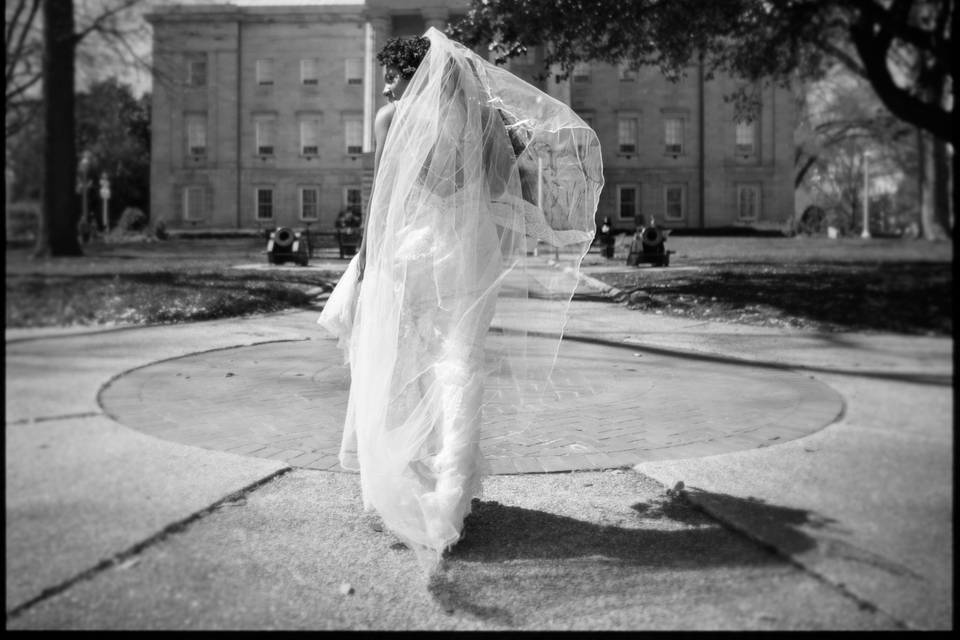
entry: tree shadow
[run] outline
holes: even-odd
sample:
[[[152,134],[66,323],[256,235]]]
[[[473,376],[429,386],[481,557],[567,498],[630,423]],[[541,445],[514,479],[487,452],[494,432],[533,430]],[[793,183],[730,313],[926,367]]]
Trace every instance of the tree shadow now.
[[[868,262],[814,262],[781,264],[736,262],[713,265],[693,275],[665,272],[618,276],[616,286],[625,291],[641,289],[650,296],[635,304],[638,308],[669,308],[682,315],[697,315],[707,307],[725,317],[740,314],[744,320],[752,313],[762,317],[779,314],[787,318],[794,318],[825,331],[891,331],[907,334],[952,334],[952,263],[911,261],[884,263]]]
[[[36,317],[43,317],[41,324],[60,313],[68,314],[60,320],[69,323],[95,322],[105,315],[111,320],[109,308],[118,307],[118,312],[128,308],[137,310],[135,324],[206,320],[294,308],[316,310],[322,307],[316,297],[317,291],[330,293],[335,282],[319,273],[280,274],[269,272],[178,271],[172,266],[169,270],[156,268],[113,274],[94,273],[20,274],[7,278],[8,312],[13,309],[16,319],[23,314],[27,326],[38,322]],[[124,317],[124,321],[131,322],[131,317]]]
[[[527,559],[556,559],[601,556],[639,565],[672,567],[685,566],[696,556],[695,567],[703,567],[705,563],[723,565],[743,563],[738,554],[709,553],[699,558],[698,550],[716,550],[716,538],[726,534],[715,526],[717,521],[681,497],[670,497],[662,500],[636,503],[630,507],[636,514],[635,527],[606,526],[565,516],[492,502],[477,502],[465,522],[466,536],[452,549],[450,558],[468,562],[496,562]],[[696,491],[697,498],[743,513],[753,520],[760,520],[777,529],[790,542],[783,550],[789,553],[801,552],[814,546],[814,540],[797,529],[801,526],[823,527],[834,523],[805,510],[771,505],[754,498],[740,498],[723,494]],[[690,529],[670,530],[643,527],[644,521],[666,521],[688,525]]]
[[[799,369],[805,371],[918,384],[938,386],[953,386],[953,375],[949,374],[867,370],[863,369],[846,369],[838,367],[816,366],[750,359],[742,359],[723,354],[716,354],[682,350],[666,347],[659,347],[631,342],[627,343],[611,341],[602,338],[568,335],[563,336],[563,341],[591,344],[601,344],[614,348],[700,362],[709,362],[733,366],[752,368],[761,368],[786,372],[795,372]],[[816,337],[829,343],[834,341],[819,333]],[[540,334],[531,332],[527,335],[537,335],[552,336],[552,334]],[[568,354],[566,359],[573,360]],[[765,339],[770,336],[760,336]]]
[[[628,576],[659,571],[685,571],[710,573],[711,568],[755,568],[790,564],[785,558],[732,532],[683,497],[676,495],[632,505],[624,523],[608,526],[552,513],[486,501],[476,501],[465,522],[464,535],[445,557],[448,568],[444,577],[434,577],[429,586],[430,594],[448,611],[460,611],[495,624],[512,625],[516,616],[510,606],[520,594],[552,593],[556,596],[571,598],[572,594],[557,594],[558,589],[578,590],[575,576],[599,572],[600,582],[590,589],[613,590]],[[773,505],[754,499],[698,492],[714,502],[743,512],[776,530],[779,549],[788,554],[800,553],[817,545],[800,527],[826,528],[835,522],[805,510]],[[536,575],[519,589],[520,579],[509,575],[517,566]]]

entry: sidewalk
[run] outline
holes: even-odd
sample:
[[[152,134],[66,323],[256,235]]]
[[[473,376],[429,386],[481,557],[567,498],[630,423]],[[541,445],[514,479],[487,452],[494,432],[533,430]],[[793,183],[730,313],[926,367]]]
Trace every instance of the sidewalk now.
[[[316,313],[299,311],[242,319],[97,332],[6,331],[7,628],[396,629],[949,629],[952,625],[952,340],[888,335],[823,335],[645,315],[606,302],[574,301],[567,330],[567,371],[580,389],[614,369],[617,384],[557,406],[571,421],[562,433],[529,433],[485,443],[494,468],[461,542],[450,555],[447,583],[428,593],[411,557],[389,534],[372,532],[360,517],[359,477],[320,464],[338,444],[336,429],[346,387],[329,339],[315,326]],[[701,429],[670,429],[695,420],[685,407],[709,418]],[[681,480],[687,488],[682,499],[666,491]],[[611,403],[631,391],[634,405]],[[539,467],[522,468],[517,460],[538,460]],[[280,443],[306,443],[309,453]],[[594,459],[573,445],[596,448]]]

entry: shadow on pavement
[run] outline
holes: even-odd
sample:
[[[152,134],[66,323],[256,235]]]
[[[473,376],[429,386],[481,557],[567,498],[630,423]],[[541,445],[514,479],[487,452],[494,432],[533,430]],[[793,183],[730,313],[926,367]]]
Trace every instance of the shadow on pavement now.
[[[449,559],[470,562],[494,562],[529,559],[555,559],[600,556],[639,565],[677,567],[693,563],[700,569],[709,564],[740,564],[740,556],[718,553],[718,538],[728,536],[727,532],[717,526],[719,522],[678,497],[631,505],[637,516],[631,527],[601,525],[564,516],[491,502],[478,502],[465,522],[465,536],[450,552]],[[758,519],[792,536],[788,552],[798,552],[814,546],[815,541],[795,528],[801,525],[819,527],[832,524],[831,520],[819,518],[808,511],[770,505],[757,500],[696,491],[697,499],[731,508],[732,502],[740,512],[748,511],[751,519]],[[664,530],[661,523],[667,521],[687,526]],[[769,562],[781,562],[775,558],[770,558]]]
[[[808,510],[772,505],[753,497],[742,498],[725,494],[709,492],[698,489],[685,490],[684,500],[711,514],[735,514],[738,520],[753,523],[764,532],[763,540],[776,540],[776,548],[782,553],[793,555],[809,550],[817,544],[815,540],[801,531],[801,527],[809,529],[837,529],[837,523],[834,519],[818,515]]]
[[[628,513],[614,525],[598,524],[556,514],[478,500],[465,522],[464,537],[446,554],[447,569],[442,577],[434,577],[429,586],[430,593],[448,612],[459,611],[495,624],[514,625],[526,609],[559,602],[585,596],[604,597],[651,579],[663,580],[664,575],[686,574],[680,580],[698,583],[704,574],[721,583],[730,572],[789,565],[789,560],[726,528],[684,498],[676,496],[631,505],[633,520]],[[816,541],[798,529],[802,526],[823,527],[833,523],[808,511],[767,504],[757,500],[698,492],[698,497],[749,512],[750,518],[766,522],[787,545],[780,550],[795,554],[816,546]]]
[[[592,344],[600,344],[635,351],[690,360],[769,369],[780,371],[794,371],[798,370],[890,381],[939,386],[953,386],[953,376],[948,374],[878,371],[813,366],[800,364],[791,364],[749,359],[742,359],[725,355],[721,355],[640,344],[633,342],[626,343],[589,336],[568,335],[563,335],[563,340]]]

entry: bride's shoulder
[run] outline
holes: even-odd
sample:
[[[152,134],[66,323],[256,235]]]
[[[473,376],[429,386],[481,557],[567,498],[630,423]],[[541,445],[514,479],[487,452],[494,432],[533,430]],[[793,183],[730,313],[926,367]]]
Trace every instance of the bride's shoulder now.
[[[389,102],[389,103],[379,108],[376,114],[375,119],[376,124],[381,124],[388,125],[392,119],[396,111],[396,106],[394,102]]]

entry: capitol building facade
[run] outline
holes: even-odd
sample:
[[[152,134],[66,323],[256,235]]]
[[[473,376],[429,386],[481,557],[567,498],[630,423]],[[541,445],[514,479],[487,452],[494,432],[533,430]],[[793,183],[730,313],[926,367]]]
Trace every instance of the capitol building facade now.
[[[253,229],[283,226],[331,229],[340,211],[364,207],[372,181],[373,116],[383,103],[383,75],[375,55],[391,35],[419,35],[432,26],[441,30],[467,10],[464,0],[357,0],[352,3],[179,5],[160,7],[147,16],[154,30],[153,54],[155,70],[152,97],[151,217],[174,229]],[[732,78],[704,79],[701,68],[692,67],[681,82],[669,83],[657,69],[598,63],[580,64],[566,82],[536,79],[543,68],[538,48],[508,63],[510,71],[573,107],[597,132],[603,152],[605,186],[597,213],[598,223],[608,216],[617,230],[632,231],[637,221],[653,219],[665,228],[779,227],[794,214],[793,162],[796,109],[792,92],[771,87],[760,92],[760,117],[750,122],[736,122],[732,105],[723,99],[739,85]]]

